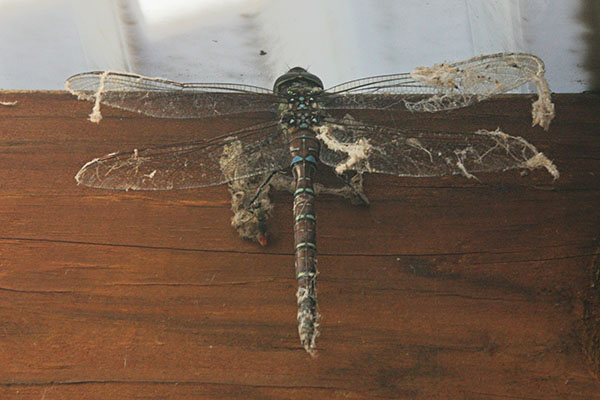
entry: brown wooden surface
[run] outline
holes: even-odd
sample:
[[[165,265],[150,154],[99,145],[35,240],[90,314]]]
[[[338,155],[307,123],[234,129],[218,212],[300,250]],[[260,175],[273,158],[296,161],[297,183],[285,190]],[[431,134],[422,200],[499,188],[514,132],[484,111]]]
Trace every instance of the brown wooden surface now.
[[[530,97],[503,97],[461,111],[436,115],[382,114],[361,115],[392,126],[457,130],[496,129],[523,136],[554,160],[562,175],[556,183],[542,170],[521,178],[518,171],[479,175],[481,183],[461,177],[415,179],[370,174],[365,184],[372,206],[358,209],[344,200],[328,196],[318,197],[319,289],[322,333],[317,342],[319,357],[313,361],[301,347],[297,336],[290,193],[276,193],[274,215],[270,223],[270,244],[265,249],[241,240],[230,226],[229,194],[225,186],[197,190],[164,192],[112,192],[76,186],[73,176],[85,162],[107,153],[219,135],[248,124],[259,117],[179,121],[154,119],[103,107],[104,119],[98,126],[85,120],[92,106],[63,92],[0,93],[3,101],[18,100],[16,107],[0,107],[0,399],[202,399],[206,398],[301,399],[599,399],[600,383],[595,374],[598,352],[598,287],[591,286],[600,230],[600,99],[590,95],[555,95],[557,116],[549,132],[530,127]]]

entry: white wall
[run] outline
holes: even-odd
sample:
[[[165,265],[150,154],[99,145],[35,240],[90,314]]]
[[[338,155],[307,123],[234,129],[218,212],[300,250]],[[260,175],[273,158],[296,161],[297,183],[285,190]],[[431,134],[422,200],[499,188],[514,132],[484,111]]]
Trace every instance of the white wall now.
[[[298,65],[307,67],[322,78],[326,86],[370,75],[410,71],[415,66],[460,60],[484,53],[503,51],[525,51],[539,55],[546,63],[550,85],[555,92],[580,92],[589,88],[590,77],[584,66],[591,45],[583,40],[591,28],[585,25],[581,16],[594,0],[307,0],[301,2],[290,0],[93,0],[0,0],[0,89],[62,89],[64,80],[70,75],[87,70],[110,69],[125,70],[182,81],[210,81],[239,82],[271,87],[273,80],[289,67]]]

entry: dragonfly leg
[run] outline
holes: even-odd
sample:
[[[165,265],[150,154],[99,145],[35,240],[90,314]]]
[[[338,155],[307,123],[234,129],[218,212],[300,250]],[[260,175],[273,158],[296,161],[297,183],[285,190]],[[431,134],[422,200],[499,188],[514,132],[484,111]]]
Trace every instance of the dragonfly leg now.
[[[349,197],[352,204],[357,205],[369,206],[370,202],[365,193],[364,194],[363,179],[364,174],[360,172],[356,172],[353,176],[349,176],[345,174],[339,177],[344,181],[346,186],[349,190]]]
[[[256,206],[255,202],[256,203],[267,186],[271,182],[273,178],[279,171],[272,171],[266,178],[256,189],[255,193],[251,200],[249,202],[249,207],[251,207]],[[267,191],[268,193],[268,188]]]
[[[355,205],[369,206],[370,202],[364,192],[363,185],[363,173],[358,172],[351,176],[345,174],[336,176],[344,182],[344,186],[337,188],[329,188],[319,184],[315,184],[315,192],[318,194],[326,194],[344,197],[345,198],[350,199],[351,203]]]
[[[357,171],[354,175],[350,176],[347,173],[343,175],[335,175],[344,182],[344,186],[337,188],[328,188],[322,184],[316,183],[314,185],[315,194],[326,194],[344,197],[350,199],[351,203],[355,205],[360,205],[367,206],[371,204],[364,192],[363,183],[363,174]],[[272,175],[270,183],[273,189],[287,191],[294,194],[295,186],[294,179],[290,176],[286,175],[280,171],[276,175]]]
[[[267,221],[271,213],[273,206],[268,195],[270,187],[269,183],[275,173],[271,173],[266,179],[260,180],[263,177],[252,177],[236,180],[229,183],[229,187],[232,197],[232,210],[234,214],[231,224],[238,232],[243,239],[255,241],[264,246],[267,244]]]

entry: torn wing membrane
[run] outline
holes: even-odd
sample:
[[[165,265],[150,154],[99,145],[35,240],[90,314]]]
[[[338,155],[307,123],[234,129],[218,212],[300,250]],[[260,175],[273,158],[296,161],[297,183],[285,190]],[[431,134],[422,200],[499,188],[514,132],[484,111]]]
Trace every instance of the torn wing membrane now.
[[[530,54],[518,53],[500,53],[482,56],[451,64],[438,64],[432,67],[417,67],[410,73],[370,77],[352,81],[327,89],[323,96],[323,107],[330,109],[356,108],[375,109],[390,109],[394,110],[405,109],[418,112],[433,112],[464,107],[498,94],[504,93],[517,88],[541,75],[543,78],[544,64],[540,59]],[[405,95],[417,95],[414,101]]]
[[[163,79],[143,77],[139,75],[106,71],[108,72],[92,72],[84,73],[73,76],[66,81],[65,86],[72,94],[89,101],[96,102],[99,95],[101,103],[114,107],[136,112],[150,116],[164,118],[197,118],[240,113],[266,111],[276,113],[281,99],[273,94],[270,90],[258,87],[240,84],[206,83],[180,83]]]
[[[277,124],[271,122],[256,125],[233,133],[229,137],[211,141],[205,141],[137,150],[130,152],[114,153],[91,161],[82,167],[75,178],[78,183],[97,188],[129,190],[154,190],[187,189],[221,184],[234,180],[262,174],[286,168],[291,160],[287,140]],[[226,174],[222,171],[234,171],[239,169],[234,167],[240,164],[248,164],[250,159],[251,163],[244,168],[242,173],[235,175]],[[234,154],[228,154],[226,148],[233,142],[237,143],[240,150]],[[261,157],[255,157],[258,152]]]
[[[523,138],[511,136],[501,132],[480,131],[469,133],[436,132],[420,131],[406,131],[364,124],[351,119],[329,120],[333,128],[330,136],[341,144],[357,143],[361,138],[367,138],[368,157],[353,164],[348,169],[360,172],[373,172],[410,177],[428,177],[460,174],[472,178],[472,173],[481,172],[503,171],[518,168],[532,169],[544,167],[557,179],[558,172],[551,161]],[[347,163],[348,155],[342,152],[333,150],[325,145],[321,145],[320,159],[324,164],[334,167]]]

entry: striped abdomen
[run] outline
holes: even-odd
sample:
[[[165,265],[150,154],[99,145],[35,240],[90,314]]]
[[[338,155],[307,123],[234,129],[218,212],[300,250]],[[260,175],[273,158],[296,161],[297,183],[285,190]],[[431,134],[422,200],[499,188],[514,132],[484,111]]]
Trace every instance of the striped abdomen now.
[[[298,284],[297,298],[298,308],[298,329],[301,342],[305,349],[313,356],[315,349],[315,340],[318,334],[318,319],[316,289],[317,261],[316,237],[315,196],[313,188],[313,182],[316,172],[319,149],[319,143],[312,131],[300,128],[293,133],[290,143],[290,150],[293,156],[292,169],[295,180],[295,188],[293,210],[294,220],[295,266],[296,277]]]

